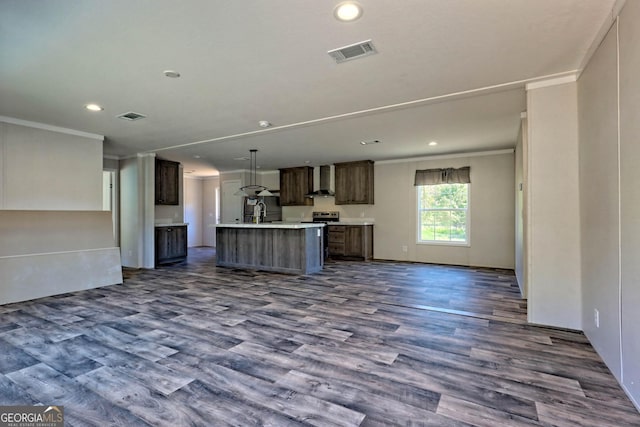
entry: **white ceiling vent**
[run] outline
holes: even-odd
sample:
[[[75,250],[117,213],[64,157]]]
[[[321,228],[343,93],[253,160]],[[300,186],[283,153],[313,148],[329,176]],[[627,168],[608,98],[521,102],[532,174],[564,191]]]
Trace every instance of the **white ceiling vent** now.
[[[377,53],[377,52],[371,40],[367,40],[365,41],[346,46],[336,49],[328,51],[328,53],[337,63],[341,63],[350,60],[370,55]]]
[[[130,121],[133,121],[141,119],[146,118],[146,116],[142,114],[134,112],[126,112],[128,113],[124,113],[117,116],[118,118]]]

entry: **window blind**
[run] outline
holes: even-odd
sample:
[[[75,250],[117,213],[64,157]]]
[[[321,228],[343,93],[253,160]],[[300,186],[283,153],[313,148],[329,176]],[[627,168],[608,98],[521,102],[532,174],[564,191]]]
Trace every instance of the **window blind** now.
[[[470,166],[456,169],[452,168],[436,169],[416,170],[414,185],[416,186],[427,185],[452,184],[461,183],[470,183]]]

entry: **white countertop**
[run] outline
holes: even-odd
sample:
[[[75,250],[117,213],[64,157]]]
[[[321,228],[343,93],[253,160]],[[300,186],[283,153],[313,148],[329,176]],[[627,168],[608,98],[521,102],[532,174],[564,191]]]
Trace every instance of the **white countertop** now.
[[[162,227],[179,226],[186,226],[189,224],[187,223],[157,223],[153,225],[156,227]]]
[[[355,220],[351,221],[347,220],[346,221],[332,222],[326,224],[329,225],[374,225],[374,221],[361,221]]]
[[[216,227],[237,228],[267,228],[290,229],[296,229],[315,228],[324,227],[325,223],[263,223],[259,224],[249,223],[228,223],[226,224],[217,224]]]
[[[365,217],[361,218],[353,217],[351,218],[345,218],[335,222],[328,222],[325,224],[330,225],[375,225],[375,219],[373,218]],[[298,223],[302,222],[303,223],[312,222],[312,219],[306,218],[298,219],[292,218],[288,218],[282,223]]]

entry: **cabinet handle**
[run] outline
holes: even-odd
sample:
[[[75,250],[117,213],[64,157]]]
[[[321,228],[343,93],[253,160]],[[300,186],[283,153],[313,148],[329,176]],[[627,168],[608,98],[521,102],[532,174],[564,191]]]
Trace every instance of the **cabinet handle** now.
[[[170,232],[173,230],[170,228],[169,228],[165,231]]]

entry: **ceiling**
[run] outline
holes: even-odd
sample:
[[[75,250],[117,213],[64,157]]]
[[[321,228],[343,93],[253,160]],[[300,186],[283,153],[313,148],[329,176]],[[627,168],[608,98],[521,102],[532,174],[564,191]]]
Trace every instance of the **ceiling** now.
[[[577,72],[608,19],[616,0],[360,0],[364,13],[360,19],[348,23],[336,21],[332,12],[338,1],[272,0],[116,0],[50,1],[0,0],[0,115],[105,135],[104,154],[122,158],[142,152],[156,152],[158,156],[183,162],[186,171],[201,176],[247,168],[248,149],[258,148],[258,164],[263,170],[365,159],[380,160],[508,148],[515,146],[521,114],[526,108],[524,83]],[[370,39],[379,53],[337,65],[326,51]],[[148,116],[132,123],[115,117],[130,110]],[[91,113],[83,106],[94,101],[105,110]],[[162,73],[166,70],[177,70],[182,76],[173,80]],[[257,124],[264,119],[273,125],[265,130]],[[360,141],[380,140],[380,144],[360,145]]]

